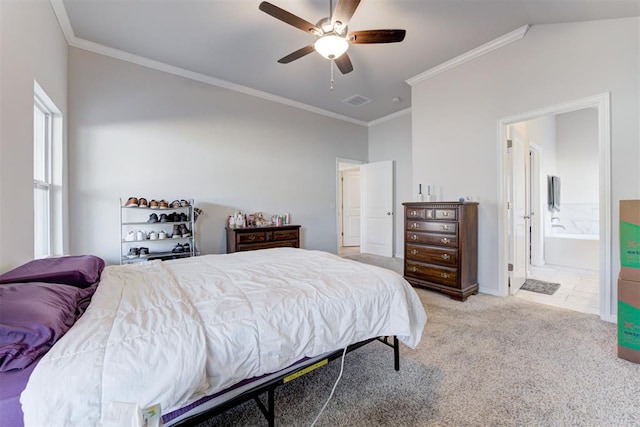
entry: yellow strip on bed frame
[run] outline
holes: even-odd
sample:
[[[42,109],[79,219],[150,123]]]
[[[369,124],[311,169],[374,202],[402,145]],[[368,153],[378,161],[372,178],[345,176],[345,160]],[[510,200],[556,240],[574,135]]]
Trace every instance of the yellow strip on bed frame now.
[[[328,363],[328,359],[324,359],[320,361],[301,370],[293,374],[288,376],[283,379],[283,383],[285,383],[300,377],[318,368],[327,364]]]

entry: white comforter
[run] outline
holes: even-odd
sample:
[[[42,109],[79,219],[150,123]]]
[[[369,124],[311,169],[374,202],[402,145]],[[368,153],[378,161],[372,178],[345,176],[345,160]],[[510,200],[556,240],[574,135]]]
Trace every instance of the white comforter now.
[[[26,425],[97,425],[112,401],[137,403],[142,408],[159,402],[165,414],[205,396],[217,392],[243,379],[277,371],[306,356],[311,357],[375,336],[394,335],[410,347],[418,345],[426,319],[425,312],[414,290],[402,277],[388,270],[347,260],[328,253],[298,249],[280,248],[224,255],[211,255],[166,262],[154,261],[142,264],[106,267],[89,309],[39,363],[21,397]]]

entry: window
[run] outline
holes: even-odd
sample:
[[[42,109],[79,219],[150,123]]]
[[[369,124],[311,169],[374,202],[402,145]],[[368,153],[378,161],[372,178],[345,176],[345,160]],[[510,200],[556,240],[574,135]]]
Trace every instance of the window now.
[[[34,98],[34,164],[33,168],[34,174],[34,258],[41,258],[51,254],[52,228],[51,199],[52,188],[51,177],[52,124],[53,113],[46,106],[45,102],[36,94]]]

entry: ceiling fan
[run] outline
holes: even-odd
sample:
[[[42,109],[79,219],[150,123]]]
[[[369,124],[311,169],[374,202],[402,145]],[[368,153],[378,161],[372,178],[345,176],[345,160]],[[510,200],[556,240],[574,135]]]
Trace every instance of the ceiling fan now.
[[[338,0],[334,10],[330,1],[330,16],[320,20],[315,25],[297,16],[266,1],[261,2],[259,6],[260,10],[286,23],[311,34],[317,37],[316,41],[278,60],[279,63],[289,63],[314,51],[326,58],[334,61],[341,73],[346,74],[354,70],[351,61],[346,52],[350,44],[364,44],[393,43],[403,41],[406,31],[401,29],[388,29],[368,30],[348,32],[348,24],[361,0]]]

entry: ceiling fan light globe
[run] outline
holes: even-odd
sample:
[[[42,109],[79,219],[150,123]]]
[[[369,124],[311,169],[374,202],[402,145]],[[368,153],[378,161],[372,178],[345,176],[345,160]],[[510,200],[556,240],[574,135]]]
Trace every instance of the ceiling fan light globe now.
[[[317,52],[324,57],[328,59],[335,59],[339,57],[346,52],[349,46],[348,41],[344,37],[340,37],[336,35],[330,34],[332,35],[327,35],[320,38],[315,42],[314,47]]]

